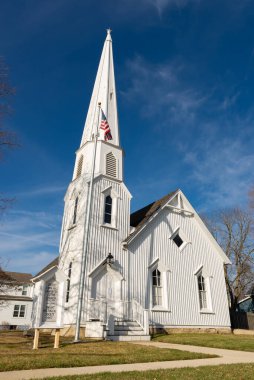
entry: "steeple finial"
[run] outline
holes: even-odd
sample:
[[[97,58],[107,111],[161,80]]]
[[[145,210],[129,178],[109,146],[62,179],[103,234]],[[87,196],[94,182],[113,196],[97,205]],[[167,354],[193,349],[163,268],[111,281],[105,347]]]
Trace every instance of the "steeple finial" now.
[[[112,41],[111,34],[112,31],[109,27],[107,30],[106,28],[107,34],[106,42],[107,41]]]

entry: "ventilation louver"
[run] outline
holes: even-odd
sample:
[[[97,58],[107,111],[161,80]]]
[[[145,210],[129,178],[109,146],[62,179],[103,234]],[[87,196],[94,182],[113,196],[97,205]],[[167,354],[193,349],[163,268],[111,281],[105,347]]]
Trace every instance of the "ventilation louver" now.
[[[116,159],[112,152],[111,152],[106,155],[106,175],[108,175],[112,177],[116,177],[117,176]]]
[[[76,178],[80,176],[82,172],[83,160],[83,154],[79,159],[77,169]]]

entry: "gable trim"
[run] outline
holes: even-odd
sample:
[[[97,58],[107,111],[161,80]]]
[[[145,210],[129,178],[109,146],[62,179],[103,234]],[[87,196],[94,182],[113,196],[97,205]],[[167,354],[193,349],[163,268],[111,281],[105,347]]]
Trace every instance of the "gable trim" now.
[[[189,214],[190,216],[194,216],[194,213],[188,210],[182,208],[176,207],[178,206],[174,206],[167,204],[166,203],[166,208],[170,208],[170,209],[179,211],[185,213]]]

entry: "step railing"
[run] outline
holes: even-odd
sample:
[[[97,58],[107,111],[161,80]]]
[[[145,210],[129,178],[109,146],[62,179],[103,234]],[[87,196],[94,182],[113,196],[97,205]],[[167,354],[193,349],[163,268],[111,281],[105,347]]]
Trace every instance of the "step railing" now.
[[[120,301],[121,305],[118,310],[122,311],[116,315],[116,320],[120,321],[123,320],[135,321],[143,328],[146,335],[149,335],[149,319],[148,310],[145,310],[142,306],[137,300],[133,299],[130,301]]]
[[[142,306],[137,300],[133,299],[130,301],[124,301],[120,300],[112,303],[112,301],[108,302],[104,299],[89,299],[89,320],[99,320],[103,322],[108,325],[109,319],[113,316],[115,321],[136,321],[143,329],[146,335],[149,335],[149,319],[148,310],[145,310]]]

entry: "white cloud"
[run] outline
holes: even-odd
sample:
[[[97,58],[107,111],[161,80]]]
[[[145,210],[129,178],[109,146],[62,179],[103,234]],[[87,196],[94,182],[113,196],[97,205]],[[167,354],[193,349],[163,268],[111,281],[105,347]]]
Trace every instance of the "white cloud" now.
[[[152,126],[146,127],[156,129],[164,135],[161,139],[164,148],[174,149],[174,157],[170,157],[174,169],[180,161],[180,171],[184,171],[181,175],[181,186],[186,182],[186,188],[194,190],[199,198],[199,204],[201,209],[210,209],[241,206],[246,204],[248,192],[254,183],[254,155],[252,147],[254,143],[253,132],[254,110],[250,110],[244,115],[240,115],[237,111],[237,103],[240,96],[240,91],[234,88],[223,88],[215,82],[213,88],[199,87],[199,83],[188,85],[188,79],[191,75],[192,69],[190,64],[187,66],[180,61],[168,62],[160,64],[152,64],[147,62],[139,56],[127,63],[131,84],[127,92],[123,94],[128,101],[135,104],[139,103],[139,109]],[[221,92],[225,96],[221,102]],[[163,172],[167,173],[166,167]]]
[[[4,263],[8,263],[7,269],[9,270],[30,272],[34,273],[38,271],[51,260],[58,255],[59,249],[59,242],[61,222],[61,218],[60,216],[45,212],[34,212],[22,210],[10,210],[1,223],[0,236],[0,253],[1,259]]]
[[[171,121],[180,123],[184,120],[190,121],[195,119],[195,112],[205,103],[209,96],[208,94],[204,95],[200,90],[189,85],[181,79],[189,69],[180,61],[169,62],[157,64],[150,64],[139,56],[127,62],[127,67],[131,80],[131,84],[127,91],[121,93],[128,101],[136,103],[138,99],[143,116],[148,117],[158,115],[162,115]]]
[[[16,192],[15,195],[17,198],[22,196],[23,197],[43,196],[62,192],[66,191],[67,187],[66,185],[48,185],[46,186],[37,187],[35,188],[27,190],[29,191]]]
[[[254,175],[253,171],[254,163],[254,153],[248,151],[245,141],[240,136],[236,137],[215,137],[208,139],[203,138],[198,141],[198,145],[191,147],[186,144],[183,158],[186,164],[191,167],[189,176],[187,180],[190,183],[195,183],[201,198],[200,208],[205,209],[220,209],[246,205],[248,193],[254,183]]]
[[[201,1],[197,0],[148,0],[148,4],[149,3],[156,9],[160,16],[167,8],[168,8],[176,6],[178,8],[183,8],[187,6],[188,4],[193,3],[198,3]]]
[[[37,273],[59,255],[56,252],[56,254],[45,251],[42,251],[32,255],[28,253],[25,253],[20,256],[15,258],[15,262],[14,264],[14,260],[10,258],[9,262],[7,264],[6,269],[9,270],[15,265],[16,269],[17,267],[20,272],[35,274]]]

